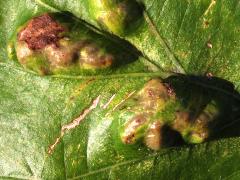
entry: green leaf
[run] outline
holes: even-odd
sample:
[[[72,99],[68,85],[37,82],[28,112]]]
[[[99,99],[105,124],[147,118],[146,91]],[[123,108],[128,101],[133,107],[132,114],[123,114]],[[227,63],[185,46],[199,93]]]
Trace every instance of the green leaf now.
[[[120,37],[106,32],[89,13],[88,1],[70,0],[66,1],[48,0],[10,0],[0,2],[0,128],[0,179],[167,179],[238,179],[240,170],[239,163],[240,156],[239,148],[240,144],[239,133],[239,81],[240,75],[238,71],[240,65],[238,60],[239,56],[239,4],[237,0],[227,1],[221,0],[217,1],[203,0],[188,1],[160,0],[142,0],[143,12],[139,23],[127,34]],[[147,148],[141,143],[133,145],[126,145],[121,142],[119,135],[120,118],[118,108],[119,104],[127,104],[128,96],[132,93],[141,89],[148,80],[157,77],[164,79],[171,75],[169,71],[185,73],[184,78],[176,82],[184,103],[190,103],[189,97],[198,97],[201,90],[204,98],[220,98],[223,105],[221,121],[214,129],[215,134],[209,141],[198,145],[191,145],[181,144],[177,147],[171,147],[155,152]],[[31,18],[46,12],[60,12],[65,13],[70,12],[75,19],[74,25],[87,27],[96,33],[96,38],[105,43],[109,43],[118,53],[122,53],[120,63],[116,68],[97,72],[81,72],[77,75],[71,74],[61,74],[50,76],[40,76],[22,67],[17,61],[14,50],[14,39],[18,28]],[[56,145],[52,154],[48,154],[48,149],[61,134],[61,128],[77,118],[92,105],[93,100],[100,96],[100,100],[96,107],[90,111],[79,125],[65,133],[60,142]],[[188,75],[203,75],[208,72],[219,78],[210,78],[198,77]],[[235,86],[235,92],[227,80]],[[131,61],[126,63],[126,58]]]
[[[222,0],[216,2],[213,0],[199,0],[191,1],[185,0],[181,1],[169,0],[139,0],[143,5],[144,10],[143,15],[143,19],[139,26],[133,30],[133,32],[124,37],[137,47],[143,53],[145,57],[157,64],[165,70],[190,73],[200,75],[211,72],[215,76],[223,78],[235,83],[239,83],[239,75],[238,70],[240,65],[238,60],[239,54],[239,31],[240,21],[239,0],[234,0],[230,1]],[[78,17],[96,26],[98,26],[89,13],[87,1],[60,1],[36,0],[37,3],[52,10],[61,11],[69,11]]]

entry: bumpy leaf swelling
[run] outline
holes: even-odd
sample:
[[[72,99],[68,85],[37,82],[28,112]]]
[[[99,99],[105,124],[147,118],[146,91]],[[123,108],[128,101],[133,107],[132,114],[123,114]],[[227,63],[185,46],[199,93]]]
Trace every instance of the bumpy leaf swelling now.
[[[0,179],[150,179],[239,179],[239,145],[239,106],[239,41],[240,13],[238,0],[226,1],[203,0],[189,1],[164,0],[114,1],[97,1],[55,0],[10,0],[0,2],[0,137]],[[39,28],[32,21],[38,17],[45,18],[54,28],[50,29],[46,26],[40,24],[40,35],[26,36],[26,32],[36,33]],[[42,30],[48,32],[48,36],[41,36]],[[105,58],[107,66],[100,64]],[[196,145],[191,145],[199,142],[203,143]],[[54,151],[48,153],[49,148]]]

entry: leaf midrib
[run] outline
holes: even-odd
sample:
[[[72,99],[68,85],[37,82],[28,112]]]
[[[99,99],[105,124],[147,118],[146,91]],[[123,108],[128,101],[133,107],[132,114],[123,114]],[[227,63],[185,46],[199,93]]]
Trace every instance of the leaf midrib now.
[[[155,153],[157,154],[150,155],[144,158],[139,158],[126,161],[105,167],[97,170],[91,171],[87,173],[71,178],[67,178],[70,180],[75,180],[81,178],[90,176],[96,174],[110,170],[115,168],[116,167],[127,165],[132,163],[139,162],[145,160],[146,160],[162,155],[168,154],[170,152],[162,152],[160,153]]]
[[[61,75],[56,75],[46,76],[46,78],[65,79],[85,80],[94,79],[100,80],[103,79],[115,79],[131,77],[131,78],[150,77],[154,78],[155,77],[161,77],[161,79],[164,79],[172,75],[176,75],[175,73],[169,72],[164,72],[158,71],[160,72],[153,72],[135,73],[123,73],[107,75],[93,75],[85,76]],[[200,82],[190,81],[193,83],[200,86],[220,92],[225,93],[223,94],[229,95],[240,101],[240,98],[234,94],[227,91],[218,87],[213,86],[208,84],[205,84]],[[13,69],[17,71],[25,73],[29,73],[33,75],[37,76],[39,75],[31,71],[21,70],[23,69],[4,63],[0,63],[0,68],[1,66],[3,67]]]

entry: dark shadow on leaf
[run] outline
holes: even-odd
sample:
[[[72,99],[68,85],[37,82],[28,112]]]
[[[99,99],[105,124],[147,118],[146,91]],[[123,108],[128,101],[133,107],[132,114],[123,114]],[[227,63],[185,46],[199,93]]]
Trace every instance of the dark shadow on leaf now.
[[[125,68],[137,61],[142,54],[132,45],[127,41],[104,31],[100,30],[84,21],[76,17],[72,14],[68,12],[61,12],[57,13],[50,13],[50,15],[68,30],[62,35],[74,42],[82,43],[87,42],[86,44],[90,44],[89,46],[93,48],[92,52],[87,54],[86,58],[81,58],[80,52],[82,49],[77,50],[72,60],[69,65],[64,66],[54,71],[54,74],[71,75],[87,75],[112,74],[118,72],[125,73],[132,72],[132,68]],[[104,63],[107,64],[103,59],[110,59],[112,64],[104,66]],[[82,63],[90,64],[90,68],[87,68],[82,65]],[[14,54],[13,58],[17,61],[16,50],[14,50]],[[142,65],[140,69],[136,70],[137,72],[146,68]],[[14,39],[16,42],[18,32],[16,32]],[[37,71],[30,68],[28,68],[32,71]],[[49,73],[50,76],[53,73]]]
[[[62,13],[57,13],[54,15],[64,23],[65,22],[70,29],[68,30],[71,31],[77,31],[75,32],[83,31],[87,34],[89,39],[94,41],[95,42],[101,47],[102,47],[106,48],[106,52],[111,53],[114,57],[115,61],[112,67],[111,68],[112,70],[117,69],[121,66],[125,66],[137,60],[142,54],[139,50],[135,48],[132,44],[125,40],[117,36],[106,31],[97,29],[96,27],[76,17],[72,14],[69,12],[60,12]]]
[[[149,147],[149,151],[159,149],[155,147],[163,148],[189,146],[219,139],[224,138],[240,136],[240,94],[234,88],[233,84],[221,78],[206,76],[197,76],[191,75],[175,74],[163,80],[158,78],[154,78],[145,83],[141,89],[132,97],[127,100],[115,111],[113,117],[116,118],[114,122],[115,126],[113,129],[119,129],[119,132],[113,131],[118,141],[116,147],[118,149],[127,149],[133,151],[139,148],[145,149],[144,145]],[[129,143],[125,140],[133,140],[136,136],[137,143]],[[161,122],[159,126],[152,122]],[[143,122],[143,124],[139,123],[137,122]],[[145,121],[149,119],[151,121]]]
[[[174,91],[177,97],[184,108],[189,112],[190,116],[188,123],[193,124],[198,124],[199,118],[204,111],[206,111],[207,107],[212,103],[216,108],[214,113],[218,114],[211,120],[207,118],[212,116],[208,113],[205,119],[205,128],[209,129],[209,136],[206,141],[218,140],[217,139],[233,137],[240,137],[240,94],[234,89],[234,85],[228,81],[220,78],[214,77],[188,75],[175,75],[177,76],[172,76],[164,80],[165,83],[169,84]],[[184,145],[184,141],[178,141],[174,146]],[[210,114],[213,113],[210,109]],[[204,119],[202,117],[202,122]]]

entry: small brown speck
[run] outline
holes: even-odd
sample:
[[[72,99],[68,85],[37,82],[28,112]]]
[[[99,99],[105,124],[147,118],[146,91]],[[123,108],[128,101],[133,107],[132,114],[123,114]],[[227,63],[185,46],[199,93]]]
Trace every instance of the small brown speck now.
[[[210,24],[211,23],[207,20],[204,20],[203,26],[205,27],[203,28],[208,28]]]
[[[212,43],[208,42],[207,45],[208,48],[212,49],[213,47]]]
[[[214,75],[210,72],[206,73],[206,75],[207,78],[212,78],[213,76]]]

